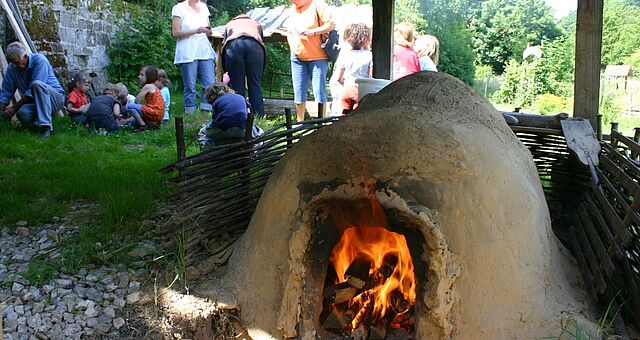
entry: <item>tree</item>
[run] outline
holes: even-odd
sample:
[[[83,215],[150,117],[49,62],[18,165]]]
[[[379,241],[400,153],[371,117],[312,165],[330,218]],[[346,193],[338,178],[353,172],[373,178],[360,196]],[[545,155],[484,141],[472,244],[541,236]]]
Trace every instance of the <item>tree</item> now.
[[[469,4],[469,0],[422,0],[420,10],[423,14],[426,21],[426,27],[421,33],[426,33],[436,36],[440,42],[440,61],[438,66],[438,70],[452,75],[469,84],[473,83],[475,72],[475,56],[472,46],[472,40],[471,33],[466,27],[467,11]]]
[[[623,62],[625,57],[628,57],[640,48],[640,39],[638,39],[638,32],[640,32],[640,23],[637,19],[640,15],[640,8],[634,5],[620,4],[615,3],[612,5],[606,5],[604,10],[603,19],[602,65],[615,64],[619,64]]]
[[[552,40],[560,35],[561,31],[555,23],[551,8],[541,0],[486,0],[476,7],[469,21],[469,25],[473,32],[473,42],[478,64],[491,65],[496,73],[501,74],[504,70],[507,61],[514,58],[521,61],[521,52],[529,45],[538,45],[545,39]]]

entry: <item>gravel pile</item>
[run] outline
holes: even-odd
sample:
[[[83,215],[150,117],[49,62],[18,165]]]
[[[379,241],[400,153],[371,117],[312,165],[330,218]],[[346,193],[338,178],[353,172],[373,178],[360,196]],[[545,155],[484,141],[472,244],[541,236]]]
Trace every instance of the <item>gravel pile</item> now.
[[[44,280],[38,284],[32,284],[26,278],[30,261],[50,261],[58,259],[62,254],[58,246],[60,241],[78,231],[76,227],[68,227],[65,219],[54,219],[54,223],[30,227],[26,221],[17,222],[15,227],[3,227],[0,231],[0,306],[3,318],[2,329],[5,339],[77,339],[91,337],[101,337],[118,338],[128,323],[124,311],[129,306],[141,303],[145,296],[141,291],[141,284],[147,276],[147,270],[143,268],[133,269],[118,265],[112,267],[94,267],[82,268],[71,276],[57,271],[41,274],[53,279]],[[135,249],[144,256],[146,248]]]

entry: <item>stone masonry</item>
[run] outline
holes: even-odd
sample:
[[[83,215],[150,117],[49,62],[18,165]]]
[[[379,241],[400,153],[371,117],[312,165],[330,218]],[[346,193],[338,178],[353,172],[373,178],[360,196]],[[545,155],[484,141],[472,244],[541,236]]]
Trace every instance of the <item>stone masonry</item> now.
[[[95,73],[94,82],[96,89],[100,89],[108,80],[106,69],[110,62],[105,50],[117,25],[117,20],[110,10],[109,1],[89,0],[39,0],[31,1],[17,0],[18,4],[28,31],[38,51],[46,55],[54,68],[59,80],[65,84],[76,73],[80,71]],[[3,47],[14,38],[10,25],[5,19],[1,25],[6,33],[0,37]]]

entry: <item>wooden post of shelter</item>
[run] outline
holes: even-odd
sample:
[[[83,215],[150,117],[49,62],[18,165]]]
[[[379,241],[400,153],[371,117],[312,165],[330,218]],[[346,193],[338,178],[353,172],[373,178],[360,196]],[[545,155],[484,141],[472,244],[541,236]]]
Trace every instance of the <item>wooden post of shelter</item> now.
[[[373,14],[373,40],[372,48],[373,54],[373,77],[380,79],[391,79],[392,64],[393,34],[393,30],[394,10],[395,0],[372,0]]]
[[[575,77],[574,100],[574,116],[584,118],[589,120],[595,130],[599,103],[601,58],[603,19],[603,0],[578,0],[576,30]]]

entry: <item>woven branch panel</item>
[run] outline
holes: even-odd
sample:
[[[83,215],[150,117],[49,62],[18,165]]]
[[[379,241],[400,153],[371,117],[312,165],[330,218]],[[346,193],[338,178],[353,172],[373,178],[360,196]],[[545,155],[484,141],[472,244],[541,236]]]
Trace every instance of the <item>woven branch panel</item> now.
[[[264,187],[278,161],[293,144],[302,137],[338,119],[336,116],[297,123],[288,129],[285,123],[250,141],[217,146],[173,165],[166,170],[177,170],[179,175],[173,179],[176,183],[173,199],[176,203],[176,212],[167,226],[169,232],[175,231],[176,227],[183,230],[185,237],[183,241],[188,257],[187,265],[191,265],[207,259],[212,253],[222,251],[221,243],[228,245],[234,241],[246,230]]]
[[[640,207],[640,192],[640,169],[638,161],[639,144],[613,130],[609,143],[601,143],[602,151],[599,159],[600,163],[596,170],[598,180],[588,179],[589,189],[574,214],[572,231],[571,246],[580,266],[586,286],[593,298],[616,310],[621,307],[627,317],[640,327],[640,273],[640,240],[639,236],[640,218],[638,211]]]

